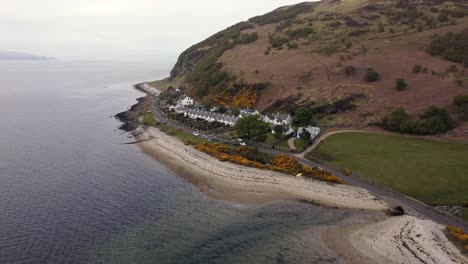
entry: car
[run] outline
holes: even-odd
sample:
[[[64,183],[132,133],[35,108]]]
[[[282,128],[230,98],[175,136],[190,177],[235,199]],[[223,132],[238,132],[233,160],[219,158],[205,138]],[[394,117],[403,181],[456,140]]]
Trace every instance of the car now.
[[[240,146],[246,146],[246,143],[244,142],[239,143]]]
[[[206,139],[210,138],[206,135],[203,135],[202,138]]]
[[[231,144],[234,146],[240,146],[240,143],[239,143],[235,141],[234,140]]]
[[[212,141],[218,142],[216,141],[219,141],[219,139],[218,139],[214,137],[213,136]]]
[[[237,138],[238,143],[239,142],[243,142],[243,139],[241,138]]]
[[[193,132],[193,135],[197,137],[201,135],[197,132]]]
[[[183,128],[180,127],[176,129],[179,131],[183,131]]]

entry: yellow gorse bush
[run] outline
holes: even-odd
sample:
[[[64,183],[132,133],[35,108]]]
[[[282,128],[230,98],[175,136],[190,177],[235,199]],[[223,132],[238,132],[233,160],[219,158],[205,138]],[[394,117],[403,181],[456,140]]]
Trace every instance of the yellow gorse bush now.
[[[229,162],[243,166],[276,171],[288,174],[295,175],[302,173],[303,176],[332,183],[343,184],[344,181],[330,173],[321,169],[309,167],[301,164],[296,160],[286,155],[275,155],[272,160],[270,165],[266,165],[259,162],[250,160],[240,155],[241,154],[249,153],[255,151],[251,148],[247,147],[237,147],[233,152],[227,147],[217,144],[212,144],[202,143],[198,144],[188,141],[184,145],[192,145],[198,150],[216,158],[221,161],[225,162]]]

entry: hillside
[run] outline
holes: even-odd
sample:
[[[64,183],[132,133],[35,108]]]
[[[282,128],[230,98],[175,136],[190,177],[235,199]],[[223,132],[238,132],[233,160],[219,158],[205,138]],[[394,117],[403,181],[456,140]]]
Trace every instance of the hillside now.
[[[321,125],[365,126],[378,123],[395,108],[403,107],[412,115],[420,114],[431,105],[447,108],[457,120],[458,128],[450,132],[456,136],[464,136],[468,126],[459,116],[452,102],[455,95],[468,94],[468,76],[466,69],[468,65],[468,2],[460,0],[447,1],[441,0],[326,0],[319,2],[307,2],[280,8],[264,15],[255,17],[230,27],[191,47],[181,54],[171,73],[170,84],[185,89],[187,93],[205,102],[229,105],[229,100],[222,101],[226,94],[228,99],[239,93],[246,93],[259,111],[269,112],[280,111],[293,112],[298,106],[307,106],[314,110],[314,121]],[[364,79],[370,67],[379,75],[378,80]],[[396,81],[402,77],[408,85],[401,91],[395,89]]]

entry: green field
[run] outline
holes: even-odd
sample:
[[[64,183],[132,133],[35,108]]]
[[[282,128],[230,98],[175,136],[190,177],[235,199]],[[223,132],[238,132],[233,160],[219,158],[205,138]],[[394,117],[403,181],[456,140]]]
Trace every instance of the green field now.
[[[300,139],[295,139],[294,144],[297,150],[301,150],[305,147],[306,143],[303,139],[299,138]]]
[[[461,204],[468,199],[468,145],[433,141],[428,140],[394,136],[388,136],[364,133],[343,133],[333,135],[325,139],[314,151],[309,157],[328,161],[344,168],[348,168],[383,185],[429,204]]]

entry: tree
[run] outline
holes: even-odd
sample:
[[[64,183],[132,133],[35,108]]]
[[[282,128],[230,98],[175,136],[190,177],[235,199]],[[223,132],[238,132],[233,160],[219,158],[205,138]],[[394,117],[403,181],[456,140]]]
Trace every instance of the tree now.
[[[234,127],[238,134],[242,138],[249,139],[259,141],[263,141],[266,136],[265,134],[271,130],[268,124],[259,119],[258,115],[252,115],[245,117],[238,120]]]
[[[457,109],[462,115],[463,119],[468,120],[468,95],[458,95],[460,96],[455,96],[454,100],[454,104]]]
[[[217,112],[220,113],[226,113],[228,109],[227,108],[227,107],[221,105],[220,107],[219,105]]]
[[[422,66],[418,64],[414,65],[412,72],[415,73],[420,73],[422,70]]]
[[[388,130],[398,132],[402,131],[401,130],[402,124],[403,124],[409,120],[409,116],[404,108],[399,108],[395,110],[394,110],[389,117],[384,118],[383,123],[383,127]]]
[[[231,108],[231,114],[235,116],[239,116],[240,114],[240,110],[236,108]]]
[[[438,19],[439,21],[443,23],[443,22],[447,22],[449,19],[449,18],[446,14],[442,13],[440,15],[439,13]]]
[[[312,116],[311,113],[310,109],[307,107],[299,107],[295,112],[293,119],[294,124],[299,125],[305,125],[309,124],[309,122]]]
[[[275,137],[278,138],[280,138],[285,130],[283,126],[281,125],[278,125],[274,126]]]
[[[372,68],[368,68],[366,74],[364,78],[366,82],[374,82],[379,80],[380,78],[380,77],[379,73]]]
[[[345,69],[345,74],[351,78],[351,76],[355,75],[357,71],[357,70],[354,66],[350,65],[351,66],[346,66]]]
[[[311,136],[310,132],[304,129],[303,129],[302,133],[299,135],[301,139],[303,139],[306,143],[306,145],[309,145],[310,144]]]
[[[396,84],[395,88],[399,91],[402,91],[406,89],[408,84],[407,83],[405,79],[404,78],[400,78],[396,80]]]

